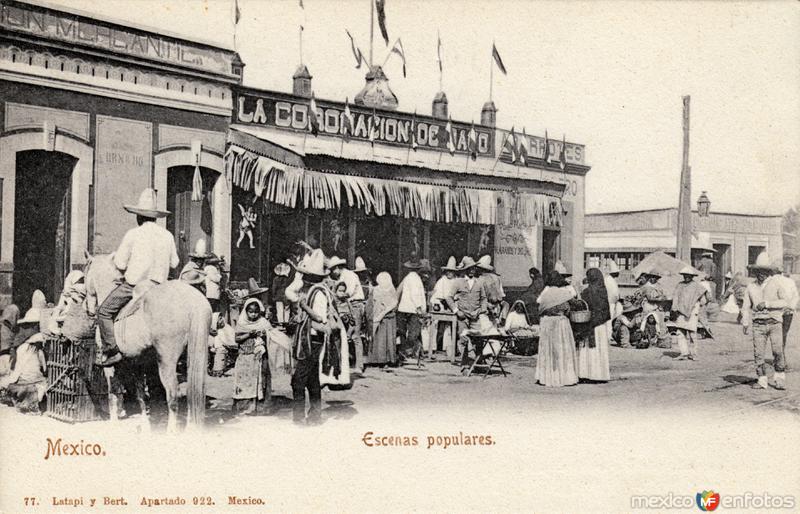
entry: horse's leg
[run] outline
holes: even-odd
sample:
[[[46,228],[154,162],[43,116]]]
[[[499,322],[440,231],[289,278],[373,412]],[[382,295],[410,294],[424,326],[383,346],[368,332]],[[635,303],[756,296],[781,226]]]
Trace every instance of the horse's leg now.
[[[140,430],[149,433],[151,428],[148,405],[146,401],[145,386],[145,379],[142,366],[137,366],[135,381],[136,395],[136,399],[141,411],[140,424]]]
[[[158,364],[159,368],[159,374],[161,381],[166,393],[166,398],[168,409],[168,414],[167,433],[177,433],[178,389],[178,384],[176,368],[177,362],[177,358],[168,358],[172,356],[160,356]]]
[[[114,367],[107,367],[103,369],[106,380],[108,391],[108,404],[109,420],[116,423],[119,419],[119,415],[120,399],[116,393],[117,385],[117,379],[115,378]]]

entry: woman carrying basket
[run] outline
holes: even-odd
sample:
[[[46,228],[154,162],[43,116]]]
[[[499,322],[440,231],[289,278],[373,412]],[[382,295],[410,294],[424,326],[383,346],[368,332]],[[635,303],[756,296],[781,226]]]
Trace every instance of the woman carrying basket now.
[[[535,377],[537,382],[547,387],[557,387],[577,384],[579,379],[576,371],[577,360],[574,340],[570,323],[567,317],[569,310],[569,302],[573,297],[572,291],[566,287],[558,286],[553,276],[547,287],[538,298],[538,304],[540,316],[540,338]]]

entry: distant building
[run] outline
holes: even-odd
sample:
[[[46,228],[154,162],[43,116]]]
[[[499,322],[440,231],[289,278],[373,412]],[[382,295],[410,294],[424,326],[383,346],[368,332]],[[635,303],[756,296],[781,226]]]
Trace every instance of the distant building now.
[[[606,259],[614,259],[620,268],[620,283],[633,283],[632,269],[649,253],[659,250],[675,255],[677,220],[677,208],[660,209],[594,214],[587,214],[585,218],[585,263],[587,267],[600,264]],[[692,264],[698,261],[704,250],[713,250],[717,270],[716,283],[720,285],[725,272],[745,271],[747,265],[754,262],[759,253],[766,250],[774,260],[783,256],[782,216],[710,212],[708,217],[700,217],[695,210],[692,214],[694,232],[692,244]]]

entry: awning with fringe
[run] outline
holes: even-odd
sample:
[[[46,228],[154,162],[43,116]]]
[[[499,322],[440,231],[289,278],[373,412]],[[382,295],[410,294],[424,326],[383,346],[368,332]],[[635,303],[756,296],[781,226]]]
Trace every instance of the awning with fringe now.
[[[525,226],[561,224],[562,211],[560,198],[543,194],[496,191],[455,186],[446,186],[395,179],[391,180],[314,170],[282,162],[255,153],[232,143],[225,154],[226,174],[230,183],[270,202],[292,208],[339,209],[344,204],[380,216],[389,215],[407,218],[417,218],[435,222]]]

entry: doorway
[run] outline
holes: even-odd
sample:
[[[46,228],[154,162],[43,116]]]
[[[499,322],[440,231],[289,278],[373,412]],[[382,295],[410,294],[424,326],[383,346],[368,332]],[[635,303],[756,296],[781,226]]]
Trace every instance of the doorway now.
[[[714,281],[716,285],[716,297],[718,298],[722,296],[724,287],[724,280],[725,274],[732,271],[731,245],[727,244],[713,244],[714,254],[714,262],[716,266],[716,272],[714,277]]]
[[[748,265],[754,265],[759,255],[766,250],[766,246],[754,245],[748,245]]]
[[[194,166],[177,166],[169,168],[167,176],[167,210],[172,213],[167,218],[167,228],[175,237],[177,251],[182,266],[188,261],[188,254],[193,252],[196,241],[205,238],[209,253],[213,247],[212,230],[212,191],[218,175],[215,171],[200,167],[203,185],[202,190],[202,200],[198,202],[192,202],[192,183],[194,175]]]
[[[69,260],[71,211],[71,177],[78,159],[66,154],[39,150],[17,152],[16,167],[14,241],[14,264],[12,301],[19,306],[23,314],[30,306],[32,293],[37,289],[41,290],[49,302],[55,302],[63,286],[64,279],[70,268]]]
[[[560,258],[560,231],[551,229],[543,229],[542,242],[542,272],[543,276],[547,276],[548,273],[555,268],[555,264]]]

